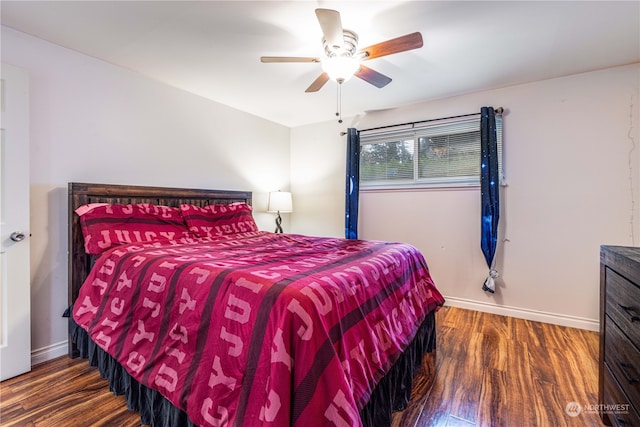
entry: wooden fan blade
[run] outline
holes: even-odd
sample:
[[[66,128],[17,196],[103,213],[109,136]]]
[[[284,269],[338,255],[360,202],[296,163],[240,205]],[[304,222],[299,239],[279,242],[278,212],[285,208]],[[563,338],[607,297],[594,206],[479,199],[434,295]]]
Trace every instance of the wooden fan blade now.
[[[360,65],[360,69],[353,75],[379,88],[383,87],[390,83],[392,79],[385,75],[363,65]]]
[[[264,63],[299,63],[297,62],[304,63],[316,63],[322,61],[318,58],[312,57],[283,57],[267,56],[263,56],[259,59]]]
[[[406,51],[419,48],[423,46],[423,39],[420,32],[417,32],[376,44],[360,50],[358,54],[363,56],[362,60],[367,60]]]
[[[319,91],[326,83],[329,79],[329,75],[325,72],[324,72],[304,91],[308,93]]]
[[[344,44],[344,35],[340,15],[338,11],[319,8],[315,10],[316,15],[323,32],[324,38],[328,44],[337,50],[342,48]]]

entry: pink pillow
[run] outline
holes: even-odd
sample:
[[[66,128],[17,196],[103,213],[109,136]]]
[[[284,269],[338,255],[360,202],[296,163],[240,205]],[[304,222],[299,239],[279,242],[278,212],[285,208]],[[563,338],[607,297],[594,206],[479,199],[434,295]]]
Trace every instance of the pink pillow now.
[[[185,204],[181,205],[182,214],[190,231],[199,237],[211,237],[227,235],[245,232],[259,231],[252,215],[252,207],[243,202],[239,202],[226,205],[209,205],[205,207],[201,207]]]
[[[84,237],[85,251],[89,254],[97,255],[114,246],[137,242],[147,242],[161,240],[178,240],[194,236],[189,233],[179,208],[149,204],[131,204],[127,205],[109,204],[92,204],[80,206],[75,212],[80,216],[80,222]]]

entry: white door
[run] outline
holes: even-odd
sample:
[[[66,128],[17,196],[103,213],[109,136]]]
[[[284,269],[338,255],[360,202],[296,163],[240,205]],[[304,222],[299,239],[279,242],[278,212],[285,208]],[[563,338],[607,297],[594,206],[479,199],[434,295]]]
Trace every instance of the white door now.
[[[2,63],[0,70],[0,381],[31,370],[30,307],[29,227],[29,89],[27,72],[22,69]]]

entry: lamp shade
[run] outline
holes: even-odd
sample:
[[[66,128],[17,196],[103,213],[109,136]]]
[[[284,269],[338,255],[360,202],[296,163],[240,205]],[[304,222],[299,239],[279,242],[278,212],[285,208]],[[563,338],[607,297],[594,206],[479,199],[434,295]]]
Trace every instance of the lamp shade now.
[[[348,80],[357,72],[360,67],[360,61],[356,58],[345,56],[332,56],[334,57],[327,58],[322,61],[322,69],[328,74],[331,79],[340,83]]]
[[[269,193],[268,207],[267,212],[292,212],[292,196],[290,192],[278,191]]]

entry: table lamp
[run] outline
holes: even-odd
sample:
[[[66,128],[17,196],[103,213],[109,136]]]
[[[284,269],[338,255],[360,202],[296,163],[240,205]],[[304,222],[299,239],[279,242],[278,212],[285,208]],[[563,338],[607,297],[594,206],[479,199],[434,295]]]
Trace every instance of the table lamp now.
[[[283,231],[281,226],[282,220],[279,212],[287,213],[288,212],[292,212],[292,196],[290,192],[279,191],[269,192],[268,208],[267,211],[270,212],[276,212],[277,216],[275,221],[276,223],[276,233],[282,233]]]

